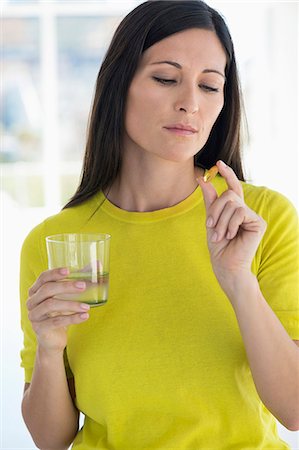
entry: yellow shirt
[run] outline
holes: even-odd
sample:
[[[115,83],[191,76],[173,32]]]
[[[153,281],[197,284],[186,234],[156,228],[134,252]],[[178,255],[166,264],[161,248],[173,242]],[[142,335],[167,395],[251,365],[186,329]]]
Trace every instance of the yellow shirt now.
[[[152,212],[139,213],[121,210],[105,199],[102,192],[81,205],[63,211],[39,224],[27,237],[22,249],[21,284],[22,325],[24,332],[24,348],[21,353],[26,382],[30,382],[34,364],[36,341],[28,319],[25,304],[28,290],[40,273],[47,268],[45,236],[65,232],[99,232],[111,234],[110,295],[106,305],[91,309],[89,320],[82,324],[70,326],[68,330],[67,360],[69,365],[67,372],[74,375],[78,408],[85,416],[85,421],[73,444],[73,450],[109,449],[114,450],[169,449],[173,450],[224,449],[289,449],[277,434],[275,420],[260,400],[255,388],[237,321],[229,301],[218,284],[211,267],[206,241],[205,213],[201,189],[197,188],[192,195],[173,207]],[[292,204],[281,195],[270,190],[243,183],[246,203],[267,221],[268,227],[254,259],[251,270],[257,275],[264,296],[292,338],[299,339],[298,314],[297,216]],[[213,182],[219,194],[226,189],[225,181],[218,175]]]

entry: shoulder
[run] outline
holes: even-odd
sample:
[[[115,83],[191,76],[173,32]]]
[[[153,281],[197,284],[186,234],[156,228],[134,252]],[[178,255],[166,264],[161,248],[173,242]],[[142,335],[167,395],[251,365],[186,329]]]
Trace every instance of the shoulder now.
[[[290,200],[286,196],[281,193],[264,186],[258,186],[248,183],[242,182],[244,197],[246,204],[260,215],[267,221],[271,220],[271,221],[275,220],[282,221],[291,220],[296,222],[298,217],[296,208]]]
[[[288,253],[288,257],[297,257],[297,245],[299,228],[298,227],[298,214],[296,209],[292,202],[284,195],[276,191],[263,186],[257,186],[247,183],[243,183],[243,187],[245,203],[253,210],[265,220],[267,224],[267,228],[262,241],[261,248],[265,257],[276,253],[280,260],[287,260],[286,255],[282,256],[285,251]]]
[[[241,183],[243,190],[245,202],[250,208],[254,210],[259,214],[264,215],[273,214],[275,215],[281,213],[281,211],[289,212],[291,214],[295,216],[297,215],[296,208],[288,198],[282,194],[265,186],[257,186],[248,182],[241,181]],[[227,189],[227,185],[225,181],[222,177],[218,175],[215,180],[215,187],[217,191],[218,195],[222,193]]]
[[[29,233],[25,239],[23,245],[23,251],[38,250],[43,250],[39,247],[42,246],[42,248],[46,236],[61,233],[75,233],[80,231],[93,215],[102,203],[102,198],[103,194],[99,193],[81,204],[68,208],[62,210],[56,214],[50,216],[34,227]]]
[[[291,229],[295,232],[298,225],[298,214],[296,209],[292,202],[284,195],[276,191],[264,186],[257,186],[248,182],[241,182],[243,190],[245,203],[249,208],[253,210],[267,222],[268,228],[276,228],[279,224],[282,228]],[[218,195],[224,192],[227,188],[226,182],[221,176],[217,176],[215,180],[215,185]]]

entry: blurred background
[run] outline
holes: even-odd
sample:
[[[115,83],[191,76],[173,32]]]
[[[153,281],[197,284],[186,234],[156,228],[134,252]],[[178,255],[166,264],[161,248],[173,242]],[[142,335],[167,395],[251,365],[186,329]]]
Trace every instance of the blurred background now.
[[[20,367],[19,352],[22,346],[18,293],[19,254],[22,243],[27,233],[44,218],[59,211],[76,189],[80,174],[85,144],[87,122],[98,70],[114,30],[122,18],[141,1],[108,1],[3,0],[1,4],[1,64],[0,121],[1,143],[0,165],[1,175],[1,320],[0,449],[35,449],[21,418],[20,408],[23,386],[23,372]],[[254,184],[266,186],[285,194],[298,208],[298,1],[212,1],[208,4],[220,11],[228,23],[234,42],[240,72],[249,129],[249,138],[244,145],[244,157],[247,180]],[[292,433],[279,426],[281,436],[295,449],[299,449],[298,433]]]

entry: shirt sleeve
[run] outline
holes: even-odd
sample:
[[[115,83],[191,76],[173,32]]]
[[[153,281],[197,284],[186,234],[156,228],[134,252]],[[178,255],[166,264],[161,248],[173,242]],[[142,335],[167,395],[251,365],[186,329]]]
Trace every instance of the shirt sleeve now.
[[[257,275],[262,293],[292,339],[299,339],[299,326],[298,277],[299,273],[298,266],[298,217],[296,209],[289,200],[279,193],[267,189],[266,211],[264,217],[267,222],[267,229],[262,242],[262,248],[260,264]]]
[[[21,367],[23,367],[25,372],[25,383],[30,383],[31,381],[34,367],[37,343],[36,336],[34,331],[28,318],[28,313],[26,305],[28,297],[28,292],[30,288],[34,283],[40,274],[47,269],[47,259],[44,238],[46,234],[44,231],[45,224],[43,223],[33,229],[26,238],[22,246],[20,264],[20,299],[21,321],[21,326],[23,333],[23,347],[21,351]],[[65,351],[64,363],[65,361],[66,372],[68,377],[72,377]]]

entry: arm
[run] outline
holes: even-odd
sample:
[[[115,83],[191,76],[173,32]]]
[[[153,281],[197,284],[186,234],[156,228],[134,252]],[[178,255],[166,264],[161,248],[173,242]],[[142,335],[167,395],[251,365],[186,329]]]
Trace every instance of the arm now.
[[[27,302],[28,316],[37,339],[37,349],[32,379],[30,385],[26,384],[22,405],[22,414],[29,431],[37,447],[46,450],[66,450],[73,441],[78,431],[79,413],[73,402],[74,394],[74,387],[72,380],[69,385],[66,377],[63,354],[67,343],[67,325],[81,323],[88,319],[87,310],[90,306],[76,302],[59,300],[54,297],[59,294],[76,292],[83,289],[82,284],[79,288],[76,282],[61,282],[66,276],[66,270],[55,269],[43,272],[29,291],[29,298]]]
[[[266,223],[253,211],[248,208],[244,202],[242,188],[233,171],[227,166],[218,162],[219,171],[226,181],[229,188],[219,198],[211,183],[204,183],[203,179],[198,180],[203,192],[207,214],[207,237],[211,260],[214,272],[221,287],[227,296],[231,303],[237,318],[253,378],[258,394],[265,405],[276,418],[288,429],[296,431],[299,427],[299,349],[291,339],[282,325],[262,295],[257,279],[251,271],[252,261],[266,228]]]
[[[253,274],[248,274],[240,277],[227,292],[229,298],[233,306],[238,322],[245,347],[248,360],[257,391],[262,401],[272,414],[287,428],[292,431],[299,430],[299,349],[291,339],[282,325],[262,295],[257,280]]]
[[[42,349],[38,349],[32,381],[30,385],[26,384],[22,405],[22,412],[24,420],[30,432],[37,447],[47,450],[53,449],[62,450],[67,449],[74,439],[78,430],[79,413],[73,403],[66,377],[63,358],[63,354],[48,355]]]

